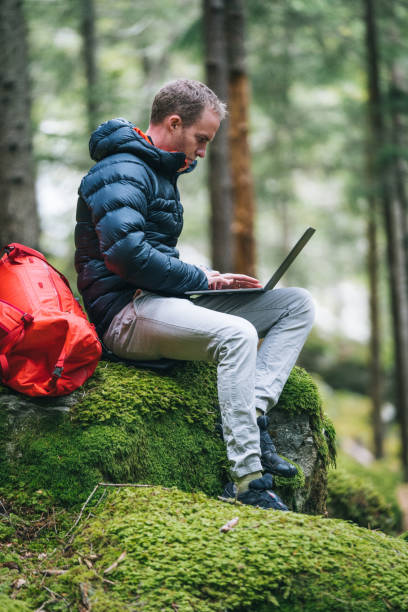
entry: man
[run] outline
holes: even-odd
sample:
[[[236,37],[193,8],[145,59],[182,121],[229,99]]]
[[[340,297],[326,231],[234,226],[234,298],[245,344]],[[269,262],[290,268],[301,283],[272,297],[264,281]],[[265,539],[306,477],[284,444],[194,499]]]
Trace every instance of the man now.
[[[159,91],[153,102],[149,128],[145,134],[124,119],[114,119],[99,126],[90,139],[90,155],[97,163],[83,179],[79,189],[76,234],[76,264],[78,283],[88,313],[105,345],[119,357],[140,360],[164,358],[217,361],[218,391],[224,438],[238,497],[241,502],[268,508],[287,509],[272,490],[272,473],[291,477],[296,474],[296,468],[279,457],[267,430],[268,422],[266,411],[275,405],[313,323],[313,303],[308,293],[301,289],[277,289],[260,294],[203,296],[195,300],[186,299],[183,292],[212,288],[261,287],[257,279],[237,274],[222,274],[180,261],[176,245],[183,223],[183,212],[176,183],[179,174],[194,170],[197,157],[204,158],[208,144],[212,141],[225,114],[225,106],[210,89],[200,82],[182,79],[169,83]],[[265,339],[257,351],[259,337]]]

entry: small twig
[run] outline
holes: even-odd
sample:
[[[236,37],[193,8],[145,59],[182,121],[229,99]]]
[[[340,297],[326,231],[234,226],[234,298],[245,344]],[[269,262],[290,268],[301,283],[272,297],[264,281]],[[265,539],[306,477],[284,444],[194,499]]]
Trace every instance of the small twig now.
[[[93,569],[93,565],[91,561],[89,559],[85,558],[83,560],[85,564],[88,568],[89,569]]]
[[[154,487],[158,485],[150,484],[126,483],[104,483],[100,482],[97,486],[112,487],[128,487],[145,488]],[[169,488],[163,487],[162,488],[166,490],[170,490]]]
[[[86,507],[89,503],[99,487],[108,487],[121,488],[125,487],[144,488],[151,488],[157,486],[152,484],[126,483],[109,483],[99,482],[94,488],[83,505],[77,518],[74,523],[65,535],[65,538],[67,538],[75,528],[78,524],[81,519],[83,514]],[[75,537],[76,536],[72,535],[68,543],[69,546]],[[104,496],[102,495],[96,506],[98,506]],[[161,487],[166,490],[171,490],[166,487]],[[89,517],[90,513],[87,518]]]
[[[51,599],[49,599],[42,603],[40,608],[35,609],[34,612],[44,612],[45,608],[44,606],[45,606],[50,603],[55,602],[56,598],[54,597]]]
[[[238,523],[239,521],[239,517],[235,517],[229,521],[221,527],[219,531],[222,533],[225,533],[231,530],[233,530]]]
[[[55,569],[50,568],[50,569],[41,570],[41,574],[42,573],[47,576],[56,576],[64,574],[69,570]]]
[[[97,508],[106,496],[107,494],[107,489],[105,489],[99,499],[95,505],[95,508]],[[91,509],[85,520],[86,522],[91,516],[95,516],[94,515]]]
[[[53,516],[54,530],[57,535],[57,528],[56,524],[55,509],[53,505],[52,510]]]
[[[226,503],[235,505],[236,504],[241,502],[237,502],[236,498],[226,498],[221,496],[217,496],[217,500],[218,499],[223,502]]]
[[[79,586],[81,596],[81,600],[86,610],[91,610],[91,607],[89,597],[88,598],[90,586],[86,583],[80,583]]]
[[[45,610],[45,606],[50,603],[55,602],[57,598],[62,599],[68,609],[70,608],[70,603],[61,595],[60,595],[44,585],[43,586],[43,587],[46,591],[50,593],[53,599],[49,599],[41,604],[40,608],[38,608],[33,612],[42,612]]]
[[[0,499],[0,504],[4,512],[3,516],[5,516],[10,524],[10,525],[14,526],[13,525],[10,515],[7,511],[2,501]]]
[[[46,586],[44,584],[43,588],[49,592],[55,599],[62,599],[65,604],[68,607],[66,608],[70,608],[70,602],[69,602],[61,595],[55,592]]]
[[[94,488],[83,505],[79,514],[76,520],[65,536],[66,537],[70,534],[77,525],[78,524],[87,505],[90,501],[97,490],[99,486],[99,482]]]
[[[116,561],[112,563],[109,567],[104,570],[104,575],[111,573],[114,569],[116,569],[119,563],[125,559],[126,555],[126,551],[123,551]]]

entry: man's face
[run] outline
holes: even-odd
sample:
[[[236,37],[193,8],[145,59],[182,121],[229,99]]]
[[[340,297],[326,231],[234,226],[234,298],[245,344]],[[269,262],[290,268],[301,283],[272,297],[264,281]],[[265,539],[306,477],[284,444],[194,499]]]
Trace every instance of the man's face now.
[[[212,141],[220,125],[220,120],[217,114],[209,108],[205,108],[198,120],[189,127],[184,127],[180,118],[172,124],[171,144],[172,150],[184,153],[189,164],[190,164],[198,157],[205,158],[207,144]]]

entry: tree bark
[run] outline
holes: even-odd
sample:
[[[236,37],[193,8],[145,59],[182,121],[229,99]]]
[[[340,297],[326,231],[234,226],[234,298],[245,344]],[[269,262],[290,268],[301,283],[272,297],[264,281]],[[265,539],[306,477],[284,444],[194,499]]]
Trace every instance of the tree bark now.
[[[21,0],[1,0],[0,5],[0,178],[0,247],[14,241],[26,244],[31,247],[38,248],[39,236],[39,224],[35,193],[35,177],[32,147],[30,87],[28,69],[27,33]]]
[[[385,162],[381,153],[384,146],[386,134],[379,77],[379,57],[374,4],[372,0],[363,0],[365,16],[365,33],[367,57],[368,90],[369,96],[368,106],[372,135],[373,151],[375,151],[375,166],[378,192],[381,198],[387,242],[387,254],[388,260],[394,342],[397,396],[397,407],[401,430],[402,446],[402,460],[405,480],[408,481],[408,297],[407,274],[403,244],[403,222],[404,212],[401,207],[401,203],[391,189],[389,163]]]
[[[234,271],[255,276],[256,259],[254,229],[255,205],[253,183],[250,161],[250,153],[248,133],[249,97],[249,86],[245,63],[244,29],[245,21],[243,0],[228,0],[226,4],[227,11],[226,34],[229,65],[229,98],[230,120],[230,154],[233,190],[234,212],[233,234],[235,239],[234,252]]]
[[[96,55],[95,13],[94,0],[81,0],[81,24],[80,26],[82,38],[82,54],[86,80],[86,102],[88,126],[88,131],[93,132],[99,124],[99,112],[98,81]]]
[[[229,145],[228,138],[229,122],[227,116],[222,122],[215,138],[209,150],[209,177],[211,212],[210,220],[211,256],[213,268],[222,272],[232,271],[234,266],[233,253],[232,219],[233,215],[232,204],[232,189],[229,158]],[[225,30],[225,0],[203,0],[206,79],[208,85],[223,102],[228,100],[228,69]]]
[[[393,152],[392,161],[392,170],[396,193],[402,209],[403,225],[402,229],[404,238],[405,257],[407,271],[408,269],[408,200],[406,191],[407,171],[407,164],[401,153],[407,148],[406,135],[406,123],[401,112],[401,105],[405,106],[407,97],[406,89],[404,88],[402,75],[394,62],[391,71],[391,82],[389,100],[390,100],[391,126],[391,139]]]
[[[370,301],[369,299],[370,321],[370,391],[372,409],[373,442],[374,450],[374,455],[378,459],[382,458],[384,454],[383,448],[384,434],[384,429],[381,414],[383,379],[383,373],[381,361],[380,323],[378,289],[378,252],[377,229],[377,204],[376,199],[372,194],[369,198],[369,205],[367,231],[368,241],[368,269]]]

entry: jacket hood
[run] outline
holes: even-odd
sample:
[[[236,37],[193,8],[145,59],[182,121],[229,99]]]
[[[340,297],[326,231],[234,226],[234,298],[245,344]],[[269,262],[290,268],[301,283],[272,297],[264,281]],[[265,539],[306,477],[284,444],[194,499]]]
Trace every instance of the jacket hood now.
[[[138,157],[150,165],[154,170],[168,174],[175,174],[181,170],[185,165],[185,154],[178,152],[170,152],[157,148],[141,135],[132,123],[122,118],[117,118],[102,123],[92,134],[89,143],[90,156],[94,161],[98,162],[108,156],[118,153],[130,153]],[[195,162],[182,172],[189,172],[193,170],[197,162]]]

